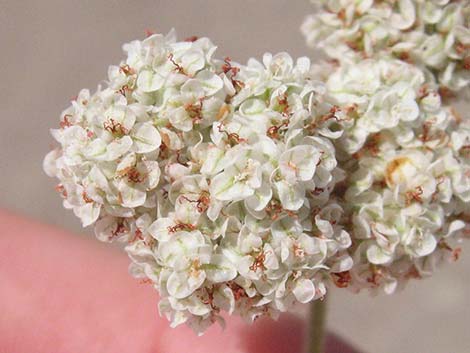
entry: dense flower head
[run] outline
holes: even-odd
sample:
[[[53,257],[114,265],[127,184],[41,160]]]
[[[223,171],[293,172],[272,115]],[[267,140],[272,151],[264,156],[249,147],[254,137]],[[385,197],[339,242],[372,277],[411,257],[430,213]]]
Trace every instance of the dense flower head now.
[[[460,250],[458,244],[463,236],[469,232],[468,224],[470,195],[469,143],[468,120],[463,121],[456,110],[442,104],[436,84],[417,67],[396,59],[384,58],[366,60],[353,64],[343,63],[330,74],[326,84],[332,101],[345,111],[344,133],[335,143],[339,163],[348,176],[340,189],[343,194],[340,204],[345,209],[345,217],[342,223],[353,238],[353,245],[349,250],[354,260],[354,265],[350,272],[350,287],[355,290],[366,288],[393,293],[398,286],[402,286],[411,278],[419,278],[430,274],[435,266],[443,259],[457,260]]]
[[[60,180],[57,189],[63,197],[64,206],[73,210],[85,226],[94,224],[96,236],[103,241],[118,240],[127,243],[126,250],[132,260],[131,273],[149,282],[160,292],[159,310],[175,325],[187,323],[199,334],[215,321],[222,321],[221,312],[237,313],[250,322],[261,315],[276,316],[298,302],[304,303],[324,297],[328,281],[351,269],[352,259],[346,250],[352,245],[350,237],[340,224],[344,212],[331,194],[336,184],[344,179],[344,173],[338,168],[333,141],[342,137],[344,126],[344,113],[328,100],[324,84],[310,78],[310,62],[306,57],[295,61],[286,53],[264,55],[262,62],[252,59],[245,65],[214,58],[215,47],[206,37],[179,42],[171,32],[168,36],[156,35],[124,45],[127,57],[120,65],[109,67],[107,84],[93,93],[83,89],[62,116],[59,128],[51,131],[60,146],[49,153],[44,162],[46,172]]]
[[[215,57],[216,48],[208,38],[193,37],[179,42],[172,31],[166,36],[155,34],[122,46],[128,57],[118,65],[109,67],[107,82],[94,93],[83,89],[62,114],[59,127],[51,132],[59,146],[46,156],[43,167],[48,175],[59,179],[58,189],[65,208],[72,209],[85,226],[93,225],[97,238],[105,242],[122,241],[131,260],[130,272],[160,292],[159,311],[176,326],[185,322],[199,334],[215,322],[223,323],[223,313],[237,314],[250,323],[263,314],[274,318],[296,304],[324,298],[329,284],[358,291],[364,289],[393,293],[410,279],[428,276],[440,262],[457,260],[461,250],[458,244],[470,234],[470,120],[449,104],[470,86],[470,4],[468,0],[314,0],[321,10],[307,19],[301,28],[311,46],[323,49],[329,60],[312,65],[308,58],[293,59],[286,53],[268,54],[243,64]]]
[[[470,85],[470,0],[387,0],[383,1],[365,0],[312,0],[317,6],[317,13],[307,17],[302,26],[302,31],[310,46],[322,48],[330,58],[342,61],[357,62],[373,57],[387,55],[403,59],[435,74],[443,90],[449,90],[454,93]]]

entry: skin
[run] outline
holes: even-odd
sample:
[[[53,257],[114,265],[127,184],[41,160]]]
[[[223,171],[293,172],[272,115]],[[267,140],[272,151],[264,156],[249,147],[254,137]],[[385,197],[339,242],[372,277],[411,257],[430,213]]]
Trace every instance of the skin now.
[[[179,353],[183,352],[200,353],[216,353],[223,349],[224,353],[270,353],[274,352],[297,353],[302,351],[306,323],[291,314],[282,315],[278,322],[263,318],[252,325],[247,325],[236,317],[227,319],[227,330],[214,326],[202,337],[198,337],[185,325],[171,330],[166,319],[159,317],[157,310],[157,293],[151,286],[134,279],[127,272],[129,260],[116,248],[87,237],[72,235],[63,230],[18,216],[0,209],[0,223],[2,227],[0,238],[0,352],[18,353],[22,352],[53,353],[100,352]],[[327,352],[355,352],[338,339],[330,335],[327,341]]]

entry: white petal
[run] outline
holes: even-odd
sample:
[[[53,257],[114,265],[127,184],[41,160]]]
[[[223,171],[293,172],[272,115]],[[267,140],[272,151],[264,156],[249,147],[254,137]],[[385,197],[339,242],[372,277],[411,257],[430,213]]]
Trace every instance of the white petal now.
[[[61,153],[60,149],[54,149],[47,154],[43,161],[43,169],[48,176],[50,177],[54,177],[56,176],[58,172],[56,164],[57,159],[60,157]]]
[[[367,259],[373,264],[382,265],[380,264],[385,264],[391,261],[392,260],[392,256],[386,253],[378,246],[374,244],[367,249]]]
[[[141,206],[145,203],[146,197],[147,195],[145,191],[140,190],[136,188],[132,185],[124,180],[120,180],[118,183],[118,188],[121,206],[126,207],[133,208]]]
[[[176,128],[182,131],[186,132],[190,131],[193,127],[193,122],[190,116],[187,111],[182,107],[178,107],[180,108],[175,109],[170,112],[170,117],[169,119],[171,124]]]
[[[261,187],[255,190],[254,194],[246,199],[245,202],[246,207],[250,208],[255,211],[260,211],[264,209],[271,199],[273,193],[270,184],[266,182],[263,182]]]
[[[232,280],[237,276],[237,272],[233,264],[227,259],[221,255],[213,255],[210,264],[203,265],[203,269],[206,271],[207,279],[215,283],[219,283],[226,282]]]
[[[222,173],[213,178],[210,188],[211,195],[218,200],[223,201],[230,201],[241,200],[254,194],[254,190],[244,182],[236,181],[234,176],[227,175],[227,173]]]
[[[157,187],[160,180],[160,174],[161,174],[158,162],[146,160],[148,161],[143,161],[137,164],[137,168],[140,174],[145,176],[144,185],[146,186],[147,190],[151,190]]]
[[[131,136],[133,141],[133,150],[138,153],[148,153],[153,151],[160,147],[161,143],[161,138],[159,133],[155,127],[150,123],[137,123],[134,127],[131,132]]]
[[[290,182],[297,180],[306,181],[312,179],[316,169],[316,166],[319,161],[320,155],[319,151],[313,146],[307,145],[294,147],[283,153],[280,158],[279,162],[281,174]]]
[[[223,80],[218,76],[212,72],[208,70],[204,70],[204,71],[199,72],[196,77],[200,82],[201,83],[206,95],[211,96],[215,94],[223,88],[224,84]]]
[[[399,102],[393,106],[391,113],[394,118],[404,121],[409,122],[407,121],[412,121],[418,118],[419,114],[419,108],[415,100],[405,100]]]
[[[91,203],[87,203],[82,206],[78,206],[73,209],[75,215],[81,219],[83,227],[86,227],[94,223],[98,218],[100,214],[101,207],[102,206],[96,203],[92,202]]]
[[[156,220],[156,221],[152,223],[148,229],[148,231],[152,237],[161,242],[167,241],[170,239],[171,235],[168,228],[174,226],[174,221],[170,218],[160,218]]]
[[[415,11],[414,2],[410,0],[399,0],[398,3],[399,13],[393,13],[390,18],[390,22],[391,26],[400,30],[405,30],[411,27],[415,21],[416,17]]]
[[[109,216],[105,216],[96,222],[94,229],[95,235],[100,241],[107,242],[111,241],[113,238],[113,233],[116,229],[117,224],[117,220],[115,217]]]
[[[204,271],[199,271],[196,275],[190,276],[184,272],[173,272],[168,279],[167,284],[167,289],[170,295],[178,299],[186,298],[202,285],[204,281],[206,276]]]
[[[437,241],[433,235],[427,233],[427,234],[423,235],[422,239],[419,240],[419,245],[415,247],[415,251],[417,255],[421,257],[426,256],[432,253],[435,249],[437,245]]]
[[[315,295],[315,287],[312,281],[310,280],[301,278],[296,281],[293,289],[293,293],[295,297],[299,302],[303,303],[307,303],[311,301],[314,297]]]
[[[159,73],[157,73],[152,70],[143,70],[139,75],[137,79],[137,84],[138,88],[144,92],[153,92],[161,88],[165,82],[165,78]]]
[[[83,153],[87,159],[100,159],[104,161],[107,150],[107,145],[103,140],[99,139],[95,139],[90,143],[83,149]]]
[[[209,146],[209,148],[207,149],[204,162],[201,168],[201,173],[205,175],[213,175],[218,173],[224,168],[225,162],[225,154],[223,150],[218,148],[214,146]]]
[[[276,188],[282,205],[284,209],[295,211],[301,208],[304,203],[304,190],[298,185],[290,185],[287,181],[283,180],[275,183]]]
[[[201,215],[197,208],[197,203],[195,202],[188,201],[187,198],[183,195],[177,199],[175,207],[176,207],[175,218],[180,222],[186,224],[193,224],[193,225],[197,223]]]
[[[187,51],[181,59],[181,64],[185,71],[188,75],[193,76],[195,73],[203,68],[205,64],[205,60],[204,55],[202,52],[198,51],[194,50],[196,51]]]

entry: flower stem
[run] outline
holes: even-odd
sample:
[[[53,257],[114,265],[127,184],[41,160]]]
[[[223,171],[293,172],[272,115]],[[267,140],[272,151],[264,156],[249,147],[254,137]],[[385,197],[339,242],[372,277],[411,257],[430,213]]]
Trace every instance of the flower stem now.
[[[323,353],[324,351],[325,330],[326,314],[326,299],[321,300],[317,300],[313,301],[310,305],[309,327],[307,335],[308,348],[307,353]]]

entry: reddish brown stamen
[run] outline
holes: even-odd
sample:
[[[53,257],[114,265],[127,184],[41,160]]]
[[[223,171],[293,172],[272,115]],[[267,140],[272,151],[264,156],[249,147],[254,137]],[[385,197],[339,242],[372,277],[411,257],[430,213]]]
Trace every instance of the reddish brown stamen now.
[[[181,230],[192,231],[196,229],[196,228],[194,225],[186,223],[179,223],[174,226],[170,226],[167,228],[169,233],[174,233]]]
[[[128,131],[121,123],[117,122],[112,118],[108,121],[104,122],[103,127],[104,125],[104,129],[108,131],[114,135],[124,135],[128,134]]]
[[[63,129],[67,127],[69,127],[73,125],[70,121],[69,118],[73,117],[71,116],[73,115],[67,114],[63,117],[62,121],[60,121],[59,125],[61,129]]]
[[[333,273],[332,275],[332,279],[335,285],[340,288],[344,288],[348,287],[352,279],[349,271],[343,271],[345,272]]]
[[[191,36],[187,38],[183,41],[188,42],[194,42],[198,40],[200,38],[197,36]]]
[[[180,64],[176,63],[175,59],[174,61],[174,56],[171,52],[168,56],[169,61],[175,66],[175,70],[179,73],[184,75],[188,75],[187,74],[184,69]]]

